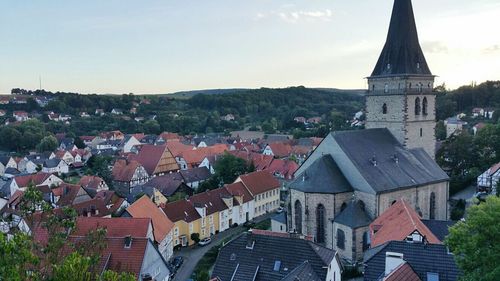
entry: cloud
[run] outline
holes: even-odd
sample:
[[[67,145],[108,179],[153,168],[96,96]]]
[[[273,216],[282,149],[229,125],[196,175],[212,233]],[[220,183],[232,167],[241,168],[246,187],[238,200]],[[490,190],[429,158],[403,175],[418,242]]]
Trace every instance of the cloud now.
[[[445,43],[441,41],[427,41],[422,43],[422,47],[425,53],[448,53],[449,50]]]
[[[293,11],[289,11],[271,12],[267,14],[263,13],[258,13],[255,18],[258,20],[271,17],[277,17],[282,20],[289,23],[296,23],[300,21],[306,21],[310,22],[317,21],[331,21],[334,15],[333,11],[329,9],[325,9],[323,10],[311,10],[307,11],[301,10]]]
[[[500,53],[500,45],[498,44],[491,46],[487,48],[483,49],[483,53],[487,54]]]

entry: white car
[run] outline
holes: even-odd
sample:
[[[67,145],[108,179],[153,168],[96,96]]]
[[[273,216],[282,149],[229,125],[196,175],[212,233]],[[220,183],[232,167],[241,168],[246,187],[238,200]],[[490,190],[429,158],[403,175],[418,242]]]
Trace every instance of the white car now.
[[[210,244],[211,242],[211,238],[207,237],[208,238],[205,238],[199,241],[198,243],[200,246],[204,246]]]
[[[283,207],[279,207],[278,209],[277,207],[276,213],[281,213],[285,210],[284,209]]]

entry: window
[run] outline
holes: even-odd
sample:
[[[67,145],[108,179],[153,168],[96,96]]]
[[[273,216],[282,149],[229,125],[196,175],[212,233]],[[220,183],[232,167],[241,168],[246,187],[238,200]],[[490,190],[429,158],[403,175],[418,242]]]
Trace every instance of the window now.
[[[415,100],[415,115],[420,115],[421,112],[420,99],[418,96]]]
[[[174,236],[178,236],[179,232],[179,228],[177,226],[174,230]]]
[[[325,207],[321,204],[320,203],[317,207],[316,212],[316,238],[316,242],[319,243],[325,243]]]
[[[203,228],[206,224],[206,217],[202,217],[202,226]]]
[[[375,85],[372,85],[372,91],[375,91]]]
[[[345,248],[345,234],[343,230],[339,229],[337,229],[337,248],[344,250]]]
[[[363,237],[363,251],[366,251],[370,246],[370,239],[369,234],[368,232],[364,232]]]
[[[437,273],[427,272],[427,280],[430,281],[439,281],[439,274]]]
[[[384,93],[388,93],[389,91],[389,85],[386,83],[384,87]]]
[[[382,112],[383,114],[387,114],[388,109],[387,111],[387,105],[384,103],[382,107]]]
[[[424,129],[420,128],[420,137],[423,137],[423,130]]]
[[[348,205],[344,202],[345,203],[342,203],[340,211],[342,212],[347,206]]]
[[[423,115],[427,115],[428,113],[428,102],[426,97],[424,97],[422,103],[422,113]]]
[[[193,223],[189,223],[189,233],[192,234],[193,232]]]
[[[302,208],[301,203],[298,199],[295,203],[294,209],[295,215],[295,231],[298,233],[302,233]]]
[[[430,195],[430,199],[429,206],[430,207],[429,214],[429,218],[433,220],[434,218],[435,220],[436,202],[435,194],[433,191]]]

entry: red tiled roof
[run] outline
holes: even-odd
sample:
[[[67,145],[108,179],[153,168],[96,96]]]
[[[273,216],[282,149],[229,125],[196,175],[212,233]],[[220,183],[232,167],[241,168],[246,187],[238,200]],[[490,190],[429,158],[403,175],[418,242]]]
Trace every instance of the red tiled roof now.
[[[115,163],[112,170],[113,179],[117,181],[127,182],[132,180],[132,179],[137,168],[141,166],[142,165],[138,162],[133,160],[129,161],[124,159],[118,159]]]
[[[239,158],[246,160],[249,164],[252,162],[256,170],[263,170],[269,167],[271,164],[273,160],[273,156],[260,154],[261,153],[242,151],[230,151],[229,153]]]
[[[272,143],[268,144],[272,151],[274,156],[280,158],[289,156],[291,154],[292,150],[291,146],[289,144],[281,143],[275,142],[277,143]]]
[[[405,262],[399,266],[392,271],[384,280],[385,281],[403,281],[401,280],[408,281],[422,281],[410,265],[406,262]]]
[[[103,200],[102,200],[98,198],[94,198],[94,199],[89,200],[79,203],[71,205],[71,208],[75,209],[77,212],[79,216],[85,216],[87,213],[87,217],[89,215],[93,217],[102,217],[107,216],[111,214],[111,212],[106,206],[106,205]],[[60,209],[56,209],[55,211],[61,211]]]
[[[180,221],[182,220],[188,223],[196,220],[201,218],[200,216],[194,207],[189,201],[185,200],[181,200],[166,204],[163,209],[168,218],[174,222]]]
[[[88,188],[97,189],[99,186],[103,181],[103,179],[97,176],[94,176],[91,175],[87,176],[83,176],[80,180],[78,184],[84,187]]]
[[[130,160],[135,160],[143,165],[150,176],[156,173],[166,173],[172,171],[178,170],[179,168],[177,163],[173,157],[169,158],[169,156],[171,153],[166,145],[143,145],[137,155],[132,154],[129,157]],[[165,155],[165,158],[161,158]]]
[[[204,158],[215,155],[220,155],[224,153],[226,151],[228,151],[228,147],[226,145],[222,144],[218,144],[213,146],[208,147],[198,148],[194,150],[190,150],[182,152],[181,154],[184,159],[188,164],[192,166],[200,164],[202,162]]]
[[[57,187],[52,189],[52,193],[56,196],[60,197],[57,203],[57,205],[61,207],[69,205],[71,205],[76,198],[78,194],[78,192],[83,188],[79,185],[75,185],[66,183],[62,183],[61,185]]]
[[[247,189],[242,182],[237,182],[235,183],[229,184],[225,186],[225,187],[228,192],[229,193],[234,196],[242,196],[243,198],[243,203],[246,203],[252,200],[253,200],[253,196],[251,194]]]
[[[182,138],[176,133],[164,132],[159,135],[163,140],[168,141],[172,141],[179,140]]]
[[[279,181],[273,177],[269,171],[257,171],[249,174],[241,175],[239,178],[251,193],[254,196],[258,194],[272,190],[280,187]]]
[[[271,164],[266,170],[267,170],[274,174],[277,173],[281,174],[281,175],[287,179],[292,179],[295,172],[296,171],[298,170],[299,166],[296,162],[290,160],[274,159]]]
[[[29,175],[17,176],[14,179],[19,187],[27,187],[32,180],[35,185],[38,185],[42,183],[49,178],[52,174],[40,172],[38,173]]]
[[[421,220],[419,216],[413,208],[404,200],[400,199],[370,224],[371,246],[375,247],[389,241],[401,241],[405,240],[407,236],[412,234],[414,231],[418,231],[423,236],[425,236],[428,242],[434,244],[441,244],[441,242],[425,225]]]
[[[194,146],[183,144],[182,142],[178,141],[169,141],[171,142],[167,142],[167,146],[170,150],[174,157],[176,157],[180,156],[183,152],[193,150],[194,148]]]
[[[496,164],[491,167],[489,173],[490,176],[495,174],[500,168],[500,162]]]
[[[200,206],[206,208],[206,215],[210,215],[216,212],[222,211],[228,209],[228,208],[225,204],[222,199],[224,197],[228,197],[232,198],[231,194],[224,188],[217,188],[219,189],[210,190],[200,193],[194,195],[189,198],[189,202],[196,207]]]
[[[146,196],[142,196],[141,198],[136,201],[130,206],[127,208],[127,212],[134,218],[151,218],[153,227],[155,239],[157,243],[161,243],[174,226],[173,222],[167,217],[163,211],[159,208]]]
[[[123,237],[127,236],[147,238],[149,226],[152,219],[146,218],[110,218],[88,217],[78,217],[76,220],[76,226],[71,235],[78,236],[86,236],[89,232],[97,229],[98,228],[104,228],[107,230],[106,237]]]

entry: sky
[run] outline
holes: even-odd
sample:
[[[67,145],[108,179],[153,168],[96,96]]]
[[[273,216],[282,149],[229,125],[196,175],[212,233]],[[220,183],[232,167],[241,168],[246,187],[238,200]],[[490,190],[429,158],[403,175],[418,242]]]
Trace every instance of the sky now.
[[[248,88],[297,86],[354,89],[366,89],[366,77],[371,74],[385,41],[394,0],[300,0],[292,1],[270,0],[166,0],[160,1],[104,0],[60,0],[28,1],[0,0],[0,93],[9,93],[12,88],[37,89],[41,76],[42,88],[52,91],[67,91],[85,93],[113,93],[160,94],[186,90],[229,88]],[[445,83],[448,88],[489,80],[500,80],[500,0],[412,0],[421,44],[432,72],[437,75],[437,84]]]

